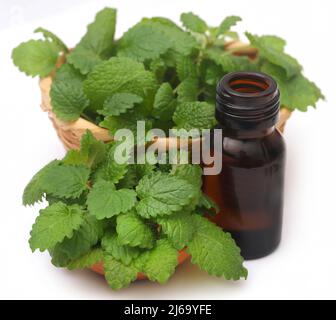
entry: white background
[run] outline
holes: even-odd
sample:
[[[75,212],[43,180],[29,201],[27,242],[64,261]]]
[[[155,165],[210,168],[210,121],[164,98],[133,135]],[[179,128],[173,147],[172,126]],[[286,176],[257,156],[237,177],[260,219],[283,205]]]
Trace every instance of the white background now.
[[[0,158],[1,181],[0,186],[0,298],[5,299],[227,299],[309,299],[336,298],[336,243],[335,168],[336,164],[335,151],[336,100],[335,35],[336,27],[335,0],[301,1],[241,0],[237,1],[187,0],[122,0],[117,1],[77,0],[50,0],[10,1],[0,0],[0,137],[1,141]],[[23,41],[29,40],[35,27],[42,26],[55,32],[70,46],[74,46],[85,31],[86,24],[93,20],[94,13],[105,6],[118,7],[117,37],[144,16],[166,16],[177,21],[181,12],[193,10],[214,26],[227,15],[240,15],[244,19],[237,29],[242,32],[246,30],[259,34],[276,34],[288,40],[287,51],[299,59],[305,69],[305,74],[320,86],[327,98],[327,102],[320,102],[315,110],[311,108],[308,113],[295,112],[289,122],[285,133],[288,149],[288,162],[286,176],[286,194],[283,238],[280,248],[272,255],[263,259],[246,263],[249,270],[249,280],[234,283],[208,276],[188,263],[179,268],[168,284],[162,286],[144,281],[133,284],[130,288],[117,292],[112,292],[101,277],[88,271],[70,271],[54,268],[50,263],[47,254],[31,253],[28,244],[29,231],[39,209],[21,207],[22,190],[33,174],[43,165],[53,159],[64,155],[64,151],[46,115],[39,109],[40,95],[37,79],[28,78],[13,66],[10,59],[11,49]]]

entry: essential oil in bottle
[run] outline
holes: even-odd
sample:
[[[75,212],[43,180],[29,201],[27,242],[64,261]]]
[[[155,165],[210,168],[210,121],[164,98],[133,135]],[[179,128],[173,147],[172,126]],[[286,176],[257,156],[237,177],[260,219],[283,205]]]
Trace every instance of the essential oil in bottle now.
[[[279,116],[280,96],[277,84],[272,78],[262,73],[246,72],[236,72],[225,75],[218,84],[216,99],[216,118],[219,124],[216,128],[222,131],[222,142],[221,146],[211,144],[211,149],[220,148],[222,160],[222,168],[220,174],[204,176],[204,192],[218,203],[220,210],[219,214],[213,220],[226,231],[231,233],[237,244],[241,249],[242,256],[246,259],[256,259],[267,255],[274,251],[280,242],[282,225],[283,197],[285,161],[285,145],[282,136],[275,127]]]

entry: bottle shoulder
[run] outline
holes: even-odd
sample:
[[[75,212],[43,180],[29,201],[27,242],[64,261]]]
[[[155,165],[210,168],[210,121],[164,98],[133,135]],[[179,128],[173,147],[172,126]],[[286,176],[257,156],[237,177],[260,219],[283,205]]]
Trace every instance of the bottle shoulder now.
[[[274,130],[273,132],[266,136],[258,138],[246,139],[240,139],[224,136],[223,139],[222,153],[226,160],[238,161],[242,164],[247,163],[251,165],[261,165],[277,160],[281,160],[285,158],[286,148],[284,139],[282,135],[278,130]]]

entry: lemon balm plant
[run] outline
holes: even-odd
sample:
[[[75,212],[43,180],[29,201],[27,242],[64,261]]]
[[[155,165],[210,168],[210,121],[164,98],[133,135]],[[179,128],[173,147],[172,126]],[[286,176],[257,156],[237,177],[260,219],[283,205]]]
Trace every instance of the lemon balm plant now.
[[[309,106],[314,106],[323,95],[315,84],[303,76],[301,66],[297,60],[284,52],[286,42],[277,36],[257,36],[246,32],[249,43],[237,49],[231,42],[239,36],[230,29],[242,19],[235,16],[226,17],[218,27],[212,27],[193,13],[181,14],[182,28],[167,18],[145,18],[125,32],[121,39],[115,39],[116,19],[116,9],[105,8],[97,14],[94,22],[89,25],[86,33],[72,51],[54,34],[42,28],[35,30],[43,35],[43,39],[33,40],[23,43],[13,50],[12,59],[20,70],[31,76],[45,77],[50,74],[54,75],[50,93],[52,109],[59,120],[72,122],[82,117],[109,130],[112,135],[120,128],[134,129],[137,120],[145,120],[147,128],[155,127],[166,130],[173,127],[189,129],[194,128],[203,129],[212,127],[215,122],[214,115],[215,87],[218,81],[224,74],[234,71],[261,71],[271,75],[280,86],[282,107],[292,110],[306,111]],[[61,54],[65,62],[58,68],[57,63]],[[242,50],[248,56],[241,56]]]
[[[23,201],[24,205],[31,205],[45,199],[49,205],[42,209],[33,226],[29,243],[32,250],[49,251],[54,265],[71,269],[88,268],[103,261],[106,280],[112,289],[119,289],[127,286],[137,278],[138,273],[144,273],[150,280],[164,283],[172,276],[178,263],[179,250],[186,250],[192,257],[192,262],[211,275],[220,276],[233,280],[248,277],[239,249],[230,235],[208,220],[203,214],[214,212],[216,205],[201,192],[202,170],[198,165],[187,164],[163,165],[116,163],[114,155],[120,142],[105,143],[97,141],[89,131],[82,138],[80,151],[70,150],[62,160],[54,160],[37,173],[24,190]]]

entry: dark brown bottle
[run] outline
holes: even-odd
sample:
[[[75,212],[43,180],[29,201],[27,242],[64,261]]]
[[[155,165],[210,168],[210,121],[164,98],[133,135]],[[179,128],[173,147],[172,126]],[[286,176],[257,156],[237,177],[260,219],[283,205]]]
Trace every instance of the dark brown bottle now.
[[[283,197],[285,161],[285,145],[282,136],[275,127],[279,114],[279,91],[276,83],[271,77],[260,73],[239,72],[228,74],[222,78],[217,87],[216,108],[216,117],[223,135],[221,146],[211,144],[212,152],[216,150],[221,152],[222,162],[221,174],[204,176],[204,192],[216,201],[220,208],[220,212],[213,220],[226,231],[230,232],[240,248],[245,259],[256,259],[267,255],[276,249],[280,241],[282,225]]]

